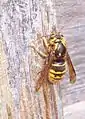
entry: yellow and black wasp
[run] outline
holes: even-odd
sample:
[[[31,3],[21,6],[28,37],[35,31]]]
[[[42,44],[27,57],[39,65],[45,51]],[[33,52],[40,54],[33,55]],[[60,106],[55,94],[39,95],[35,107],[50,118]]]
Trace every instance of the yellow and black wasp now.
[[[66,40],[63,35],[60,32],[54,31],[47,37],[48,36],[42,37],[43,43],[45,50],[45,52],[42,52],[33,45],[30,47],[33,47],[36,52],[43,58],[45,59],[44,62],[42,69],[40,73],[40,75],[36,85],[36,91],[38,91],[39,90],[41,86],[43,86],[43,90],[44,98],[46,106],[46,119],[50,119],[49,110],[49,106],[48,89],[48,84],[57,84],[62,80],[64,75],[65,75],[67,67],[66,69],[67,64],[68,66],[68,67],[70,78],[70,82],[73,83],[76,81],[76,75],[72,62],[68,53],[67,48]],[[54,91],[52,91],[53,94]],[[53,90],[53,88],[51,89]],[[58,118],[57,116],[56,118]]]
[[[40,76],[37,82],[36,89],[36,91],[38,91],[43,83],[44,80],[48,80],[50,83],[54,84],[58,83],[62,80],[64,75],[65,75],[67,67],[66,69],[67,64],[68,66],[68,67],[70,78],[70,82],[73,83],[76,81],[76,75],[72,62],[68,53],[67,48],[66,40],[63,35],[59,32],[52,32],[49,37],[48,40],[46,37],[42,37],[43,43],[45,49],[45,53],[44,53],[40,51],[34,46],[33,47],[41,57],[45,59],[45,60],[41,73],[40,71]]]

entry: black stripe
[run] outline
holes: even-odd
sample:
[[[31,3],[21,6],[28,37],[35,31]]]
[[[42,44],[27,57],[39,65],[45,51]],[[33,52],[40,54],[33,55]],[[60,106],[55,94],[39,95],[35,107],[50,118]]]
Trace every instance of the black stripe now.
[[[63,72],[65,70],[65,66],[57,67],[59,66],[52,66],[51,69],[52,69],[56,72]]]
[[[56,78],[56,76],[60,76],[60,77],[64,74],[55,74],[51,72],[49,73],[53,74]]]

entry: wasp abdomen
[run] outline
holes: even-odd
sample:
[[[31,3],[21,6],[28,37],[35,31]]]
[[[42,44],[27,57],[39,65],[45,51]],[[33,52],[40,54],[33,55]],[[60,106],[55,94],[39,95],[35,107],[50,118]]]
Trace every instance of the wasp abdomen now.
[[[51,67],[49,71],[49,76],[48,80],[52,83],[57,83],[58,81],[62,79],[66,71],[66,62],[63,60],[58,60],[53,62]]]

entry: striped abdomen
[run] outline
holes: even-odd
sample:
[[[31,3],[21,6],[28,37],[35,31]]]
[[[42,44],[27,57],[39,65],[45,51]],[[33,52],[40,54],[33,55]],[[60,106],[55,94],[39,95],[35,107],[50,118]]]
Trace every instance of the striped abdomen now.
[[[66,64],[65,60],[57,60],[59,61],[55,61],[53,62],[51,67],[49,71],[49,75],[48,80],[52,83],[56,83],[62,79],[66,71]]]

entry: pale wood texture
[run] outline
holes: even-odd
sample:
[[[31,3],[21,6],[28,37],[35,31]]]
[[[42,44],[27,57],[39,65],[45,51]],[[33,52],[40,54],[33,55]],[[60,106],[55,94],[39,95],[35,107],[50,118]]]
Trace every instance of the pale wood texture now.
[[[10,87],[9,86],[9,80],[7,72],[7,59],[3,49],[3,44],[1,40],[0,41],[0,118],[3,119],[13,119],[13,113],[12,115],[13,109],[13,101]]]
[[[77,73],[77,80],[76,84],[72,85],[69,83],[69,79],[67,74],[64,80],[65,81],[62,81],[60,86],[55,85],[53,89],[53,87],[50,88],[55,91],[54,92],[55,100],[49,88],[50,111],[49,113],[51,119],[56,119],[57,114],[56,110],[58,110],[58,116],[59,119],[63,119],[62,102],[63,100],[63,105],[65,108],[64,112],[65,114],[65,118],[70,118],[69,110],[66,110],[66,106],[68,106],[72,104],[77,102],[84,101],[85,99],[85,94],[84,96],[85,88],[85,50],[85,40],[84,36],[85,32],[85,8],[84,10],[85,5],[85,1],[83,0],[79,1],[79,0],[43,0],[0,0],[0,119],[46,119],[45,116],[45,105],[42,88],[40,89],[39,93],[35,93],[35,86],[37,78],[37,73],[41,70],[43,61],[34,50],[29,47],[28,47],[30,43],[34,43],[39,49],[43,50],[42,44],[42,40],[38,39],[37,38],[37,33],[41,33],[41,35],[44,35],[49,34],[52,29],[54,25],[64,34],[67,40],[68,44],[68,50],[71,57]],[[72,116],[72,119],[78,118],[74,113],[74,116]],[[84,119],[85,115],[83,117],[81,114],[81,118]],[[55,104],[57,106],[52,106]]]

